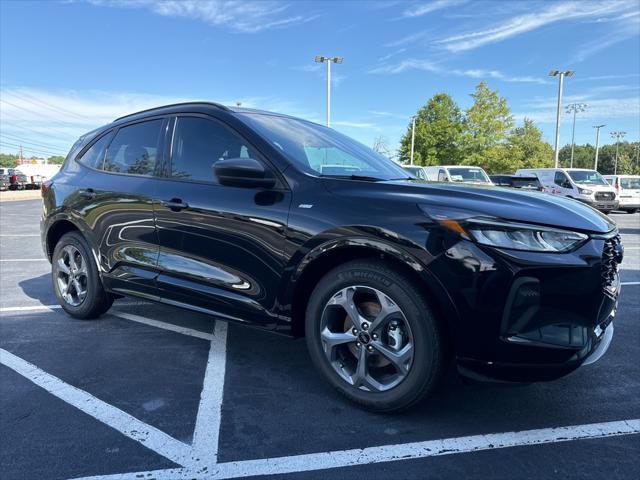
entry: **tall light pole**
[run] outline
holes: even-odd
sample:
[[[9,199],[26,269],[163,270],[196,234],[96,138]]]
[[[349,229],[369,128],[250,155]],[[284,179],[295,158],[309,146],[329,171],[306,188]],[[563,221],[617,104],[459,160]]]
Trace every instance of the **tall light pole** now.
[[[411,147],[410,156],[410,164],[413,165],[414,163],[414,153],[415,133],[416,115],[415,115],[411,117],[412,123]]]
[[[569,70],[566,71],[552,70],[549,72],[549,76],[559,76],[558,96],[557,103],[556,128],[555,151],[554,155],[555,159],[555,167],[558,167],[559,160],[560,126],[560,120],[562,100],[564,78],[565,76],[569,77],[575,74],[574,72]]]
[[[576,113],[585,111],[587,107],[587,103],[574,103],[568,105],[566,111],[568,113],[573,113],[572,141],[571,146],[571,151],[570,168],[573,168],[574,151],[575,143],[575,129]]]
[[[599,125],[593,126],[593,128],[596,128],[596,136],[595,155],[594,170],[596,170],[597,172],[598,166],[599,142],[600,129],[606,125],[605,124],[603,124]]]
[[[330,108],[331,99],[330,95],[331,87],[331,63],[341,64],[343,61],[343,57],[339,57],[315,56],[315,62],[320,63],[327,62],[327,84],[326,103],[327,101],[326,110],[326,123],[327,127],[330,127]]]
[[[626,134],[626,132],[622,131],[613,131],[615,132],[610,132],[611,138],[615,138],[616,140],[616,153],[614,167],[614,175],[617,175],[618,155],[619,151],[619,142],[622,137],[623,139]]]

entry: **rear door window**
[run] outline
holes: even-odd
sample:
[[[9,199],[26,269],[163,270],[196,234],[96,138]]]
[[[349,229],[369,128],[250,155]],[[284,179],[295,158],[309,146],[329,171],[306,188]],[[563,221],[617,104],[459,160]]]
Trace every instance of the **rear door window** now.
[[[154,174],[162,139],[162,119],[156,119],[123,127],[119,129],[108,149],[104,164],[104,170],[113,172],[149,176]]]

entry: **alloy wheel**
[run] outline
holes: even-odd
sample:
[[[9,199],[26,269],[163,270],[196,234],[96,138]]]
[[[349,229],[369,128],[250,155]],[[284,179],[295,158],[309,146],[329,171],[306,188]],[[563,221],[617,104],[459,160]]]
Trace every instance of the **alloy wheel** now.
[[[66,245],[62,250],[55,265],[56,269],[56,281],[59,292],[61,296],[67,304],[76,307],[82,304],[87,295],[87,288],[88,282],[86,261],[78,248],[72,245]]]
[[[412,366],[414,351],[413,335],[409,324],[403,312],[391,298],[379,290],[364,286],[348,286],[333,294],[325,306],[320,323],[320,333],[323,350],[327,359],[335,372],[349,384],[361,390],[373,392],[382,392],[394,388],[406,378]]]

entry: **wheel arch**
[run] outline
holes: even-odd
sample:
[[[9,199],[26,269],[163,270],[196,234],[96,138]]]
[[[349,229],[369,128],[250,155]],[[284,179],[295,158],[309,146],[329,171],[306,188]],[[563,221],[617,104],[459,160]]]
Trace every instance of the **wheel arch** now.
[[[449,342],[453,340],[453,330],[458,322],[458,314],[447,292],[436,278],[415,258],[411,254],[392,245],[381,242],[372,242],[371,239],[361,240],[353,239],[349,240],[345,239],[318,247],[304,257],[292,277],[289,298],[291,322],[289,328],[293,337],[303,337],[305,333],[305,313],[309,298],[315,287],[324,275],[336,267],[349,261],[361,259],[375,259],[380,260],[408,277],[418,285],[442,326]]]

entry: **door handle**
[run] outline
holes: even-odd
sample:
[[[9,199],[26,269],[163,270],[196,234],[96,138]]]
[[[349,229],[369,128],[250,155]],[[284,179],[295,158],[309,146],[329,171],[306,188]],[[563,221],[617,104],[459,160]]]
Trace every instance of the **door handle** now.
[[[95,191],[91,188],[86,188],[88,189],[81,190],[79,193],[80,196],[87,199],[93,199],[96,195]]]
[[[172,200],[165,201],[161,201],[161,205],[170,209],[176,211],[182,210],[188,208],[189,206],[185,201],[184,203],[181,199],[175,198],[170,199]]]

